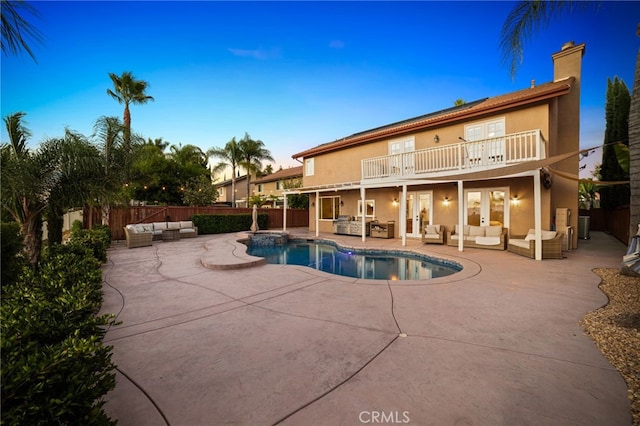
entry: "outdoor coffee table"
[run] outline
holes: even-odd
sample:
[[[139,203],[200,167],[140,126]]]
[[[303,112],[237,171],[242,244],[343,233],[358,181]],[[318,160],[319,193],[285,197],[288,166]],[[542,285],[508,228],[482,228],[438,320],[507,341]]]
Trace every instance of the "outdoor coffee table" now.
[[[180,240],[180,230],[178,229],[170,229],[168,230],[163,230],[162,233],[162,240],[165,241],[171,241]]]

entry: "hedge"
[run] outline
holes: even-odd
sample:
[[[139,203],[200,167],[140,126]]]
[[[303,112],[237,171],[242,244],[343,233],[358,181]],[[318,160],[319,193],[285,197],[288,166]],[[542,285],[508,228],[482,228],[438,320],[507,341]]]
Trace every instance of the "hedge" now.
[[[252,214],[216,214],[210,215],[204,214],[202,215],[194,215],[190,218],[198,229],[198,234],[212,234],[249,231],[253,222]],[[268,214],[263,213],[259,213],[257,218],[259,229],[267,229],[268,225]]]
[[[102,303],[102,279],[101,262],[93,256],[94,248],[86,248],[77,241],[64,245],[53,245],[45,251],[36,271],[26,268],[12,286],[3,286],[0,310],[1,352],[1,390],[2,424],[13,425],[75,424],[92,425],[116,424],[109,419],[103,409],[105,394],[115,388],[115,366],[111,359],[111,347],[102,344],[106,330],[113,322],[112,315],[97,315]]]
[[[20,233],[20,225],[15,222],[11,222],[7,223],[3,222],[0,226],[0,238],[1,246],[0,253],[1,257],[0,264],[0,272],[1,276],[0,281],[0,285],[6,285],[16,281],[22,267],[27,264],[21,254],[23,247],[23,237]]]

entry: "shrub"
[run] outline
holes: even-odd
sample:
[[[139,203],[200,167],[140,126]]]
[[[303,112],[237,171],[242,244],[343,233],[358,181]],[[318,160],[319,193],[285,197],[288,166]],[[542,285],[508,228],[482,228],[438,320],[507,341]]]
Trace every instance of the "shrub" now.
[[[20,233],[20,225],[15,222],[6,223],[2,222],[0,226],[0,237],[1,247],[0,252],[1,256],[0,265],[0,285],[6,285],[16,281],[20,271],[25,264],[24,258],[21,254],[23,247],[23,237]]]
[[[78,244],[91,249],[94,257],[101,262],[106,262],[107,258],[107,251],[110,245],[111,240],[110,235],[110,230],[107,226],[106,231],[102,225],[99,227],[95,227],[91,230],[77,229],[74,226],[71,231],[70,243],[74,244]]]
[[[99,230],[103,232],[107,235],[109,242],[110,242],[112,237],[112,233],[110,228],[108,225],[98,224],[94,224],[92,228],[94,230]]]
[[[211,234],[235,232],[245,231],[249,231],[253,222],[251,214],[220,214],[218,215],[193,215],[191,219],[197,228],[199,234]],[[258,214],[258,225],[260,229],[267,229],[268,223],[268,214]]]
[[[114,365],[111,360],[111,348],[102,344],[107,325],[113,324],[112,315],[96,316],[102,301],[100,264],[91,254],[90,250],[77,244],[54,245],[47,250],[36,272],[25,268],[15,284],[4,289],[0,308],[1,354],[2,358],[1,373],[2,386],[1,390],[2,424],[80,424],[93,425],[114,424],[103,411],[103,396],[115,387]]]

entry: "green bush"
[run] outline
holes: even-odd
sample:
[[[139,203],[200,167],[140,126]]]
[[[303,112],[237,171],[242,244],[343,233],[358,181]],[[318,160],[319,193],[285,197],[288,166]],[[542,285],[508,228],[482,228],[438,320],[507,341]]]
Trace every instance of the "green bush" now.
[[[107,235],[109,242],[110,242],[112,237],[112,233],[110,228],[108,225],[98,224],[94,224],[92,228],[94,230],[99,230],[103,232]]]
[[[3,223],[0,224],[0,237],[1,247],[0,252],[1,256],[0,265],[0,285],[4,286],[16,281],[20,271],[25,264],[25,261],[21,253],[23,248],[23,237],[20,233],[20,226],[17,222]]]
[[[115,366],[111,360],[111,348],[102,344],[106,329],[114,321],[110,315],[96,316],[102,302],[102,276],[99,261],[95,259],[88,248],[72,243],[65,245],[54,245],[47,250],[36,272],[26,268],[15,284],[3,289],[3,299],[0,307],[1,355],[1,390],[2,424],[12,425],[33,424],[76,424],[97,425],[114,424],[103,411],[103,396],[115,387]]]
[[[190,218],[198,229],[198,234],[212,234],[249,231],[253,222],[251,214],[220,214],[218,215],[194,215]],[[268,214],[262,213],[258,215],[258,225],[261,230],[267,229],[268,223]]]
[[[106,262],[107,258],[107,251],[110,245],[111,240],[110,235],[110,230],[107,226],[103,228],[101,224],[100,227],[94,227],[92,230],[78,229],[73,225],[70,236],[70,243],[78,244],[91,249],[93,253],[93,256],[101,262]]]

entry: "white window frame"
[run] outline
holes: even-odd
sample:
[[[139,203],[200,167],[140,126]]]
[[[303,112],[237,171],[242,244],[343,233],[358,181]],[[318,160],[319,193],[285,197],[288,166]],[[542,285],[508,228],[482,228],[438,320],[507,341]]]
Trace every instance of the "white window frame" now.
[[[281,181],[277,181],[276,184],[276,190],[282,190],[283,186],[283,182]]]
[[[314,174],[314,158],[309,158],[304,160],[305,162],[305,176],[313,176]]]
[[[365,202],[367,206],[367,211],[365,215],[365,217],[370,218],[375,218],[375,200],[371,199],[372,200],[365,200]],[[357,209],[358,213],[358,217],[362,217],[362,201],[360,198],[358,201]],[[370,210],[371,214],[368,214]]]
[[[319,199],[319,221],[332,221],[337,219],[340,214],[340,208],[341,196],[320,196]],[[322,207],[324,202],[327,202],[327,200],[331,200],[332,210],[332,216],[334,217],[329,218],[325,217],[325,218],[322,217],[323,209]]]
[[[494,119],[471,123],[464,126],[465,136],[465,140],[469,142],[476,140],[488,139],[496,137],[505,136],[506,132],[506,122],[505,117],[501,117]],[[491,132],[490,127],[495,125],[500,124],[502,128],[502,134],[496,134],[495,131]],[[477,137],[475,137],[468,132],[473,130],[477,130]]]

